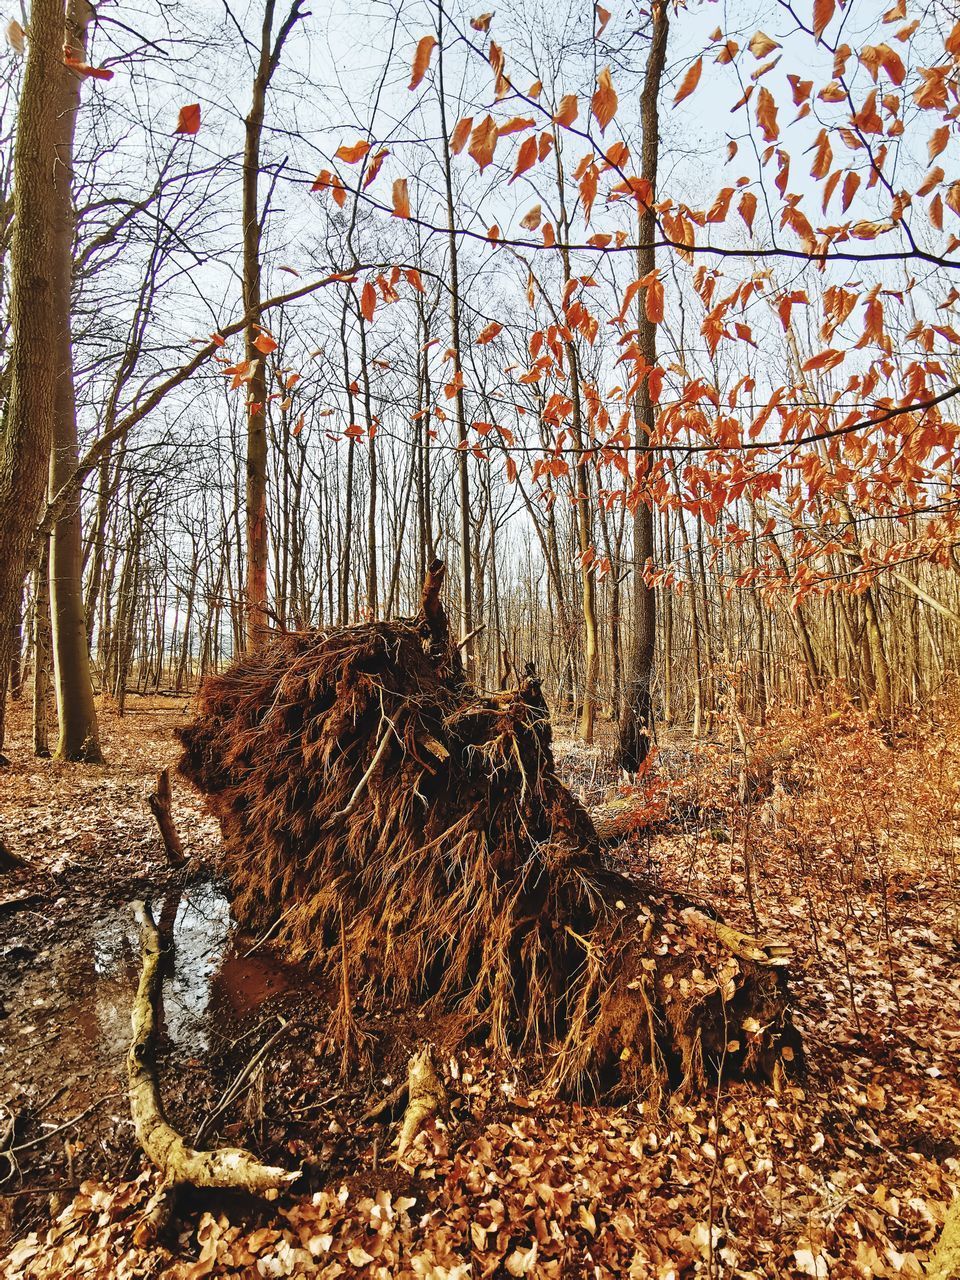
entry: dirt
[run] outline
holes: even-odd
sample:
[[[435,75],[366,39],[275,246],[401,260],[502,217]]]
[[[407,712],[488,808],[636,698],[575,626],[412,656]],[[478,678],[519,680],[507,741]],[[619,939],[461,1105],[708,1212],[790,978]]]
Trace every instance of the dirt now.
[[[141,1162],[127,1107],[125,1072],[130,1010],[140,971],[139,938],[131,903],[144,898],[172,939],[170,967],[164,975],[158,1061],[165,1105],[183,1132],[193,1134],[264,1041],[281,1030],[265,1073],[209,1126],[207,1139],[253,1143],[269,1160],[306,1161],[311,1181],[354,1175],[379,1134],[352,1135],[341,1122],[348,1107],[358,1119],[370,1089],[387,1092],[404,1071],[404,1044],[423,1033],[402,1025],[386,1010],[369,1021],[369,1034],[378,1035],[380,1073],[342,1087],[340,1054],[323,1034],[331,1016],[328,994],[304,966],[285,965],[265,940],[237,928],[225,889],[216,877],[220,835],[187,785],[175,780],[175,812],[190,862],[183,872],[169,868],[144,800],[158,769],[178,757],[171,727],[187,715],[187,700],[130,699],[124,720],[104,716],[106,766],[79,768],[31,758],[26,752],[28,726],[22,709],[14,706],[9,744],[13,764],[0,778],[4,835],[30,862],[28,869],[3,877],[0,891],[0,1132],[13,1120],[12,1151],[0,1152],[0,1244],[40,1223],[87,1179],[128,1176]],[[340,1118],[330,1130],[332,1107]]]
[[[299,1244],[308,1219],[324,1244],[323,1275],[358,1269],[349,1256],[377,1258],[368,1275],[516,1275],[919,1276],[959,1171],[958,987],[953,885],[940,864],[900,866],[879,899],[875,874],[833,896],[781,859],[756,856],[752,887],[764,927],[794,945],[793,988],[808,1061],[808,1083],[778,1096],[760,1086],[731,1085],[715,1096],[671,1100],[661,1116],[637,1104],[619,1108],[577,1107],[539,1092],[521,1061],[497,1061],[481,1046],[446,1045],[443,1028],[384,1008],[360,1029],[376,1047],[369,1069],[341,1078],[341,1053],[328,1034],[330,993],[234,924],[218,874],[218,832],[186,785],[175,781],[174,808],[191,863],[183,873],[169,869],[143,798],[159,767],[177,758],[171,730],[188,711],[183,701],[132,701],[125,720],[103,714],[107,766],[61,766],[29,756],[26,716],[14,707],[9,767],[0,778],[0,833],[34,865],[0,880],[0,1136],[14,1115],[13,1157],[0,1155],[0,1247],[7,1243],[9,1275],[92,1275],[89,1261],[65,1263],[47,1237],[96,1251],[103,1274],[313,1274]],[[173,929],[172,966],[164,981],[160,1073],[172,1122],[191,1137],[208,1120],[207,1143],[240,1142],[270,1161],[305,1169],[295,1195],[276,1207],[191,1196],[161,1254],[143,1254],[130,1243],[131,1214],[152,1191],[128,1118],[123,1077],[130,999],[138,974],[138,938],[129,903],[144,897]],[[655,825],[617,855],[621,863],[707,899],[743,928],[751,926],[741,851],[714,782],[704,805],[686,787],[673,811],[706,814],[699,826]],[[411,1169],[391,1163],[392,1125],[362,1121],[366,1108],[402,1078],[409,1047],[433,1040],[452,1105],[452,1115],[426,1138]],[[572,747],[560,752],[566,778],[591,801],[611,782],[602,752]],[[221,1112],[217,1102],[266,1041],[276,1035],[263,1065]],[[232,1271],[239,1230],[260,1271]],[[377,1212],[392,1224],[370,1235]],[[653,787],[651,810],[667,802]]]

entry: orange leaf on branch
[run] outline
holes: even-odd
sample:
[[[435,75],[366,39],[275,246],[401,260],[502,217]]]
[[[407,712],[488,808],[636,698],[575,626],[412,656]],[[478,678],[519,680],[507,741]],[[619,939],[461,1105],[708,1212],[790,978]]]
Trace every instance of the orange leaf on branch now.
[[[842,212],[846,212],[850,206],[861,181],[859,174],[851,169],[844,180],[842,191]]]
[[[498,139],[498,130],[495,122],[489,114],[481,122],[474,127],[470,139],[468,153],[477,163],[481,172],[492,162]]]
[[[63,59],[64,65],[77,74],[85,78],[91,78],[103,81],[111,81],[114,77],[114,71],[104,67],[94,67],[86,61],[70,46],[65,44],[63,50]]]
[[[828,370],[836,367],[845,360],[846,351],[829,348],[816,354],[803,363],[801,371],[806,372]]]
[[[539,226],[542,215],[542,206],[537,202],[520,221],[520,225],[527,230],[533,231]]]
[[[511,84],[505,73],[505,59],[503,49],[492,40],[488,52],[488,59],[495,76],[495,99],[499,101],[511,92]]]
[[[660,324],[664,317],[664,286],[655,272],[653,277],[647,284],[645,298],[645,314],[648,321],[653,324]]]
[[[757,207],[757,197],[752,191],[744,191],[739,199],[737,210],[747,229],[752,235],[754,219]]]
[[[756,112],[757,122],[763,132],[764,140],[769,143],[775,142],[779,136],[779,130],[777,120],[777,108],[770,90],[763,86],[759,91]]]
[[[343,161],[349,164],[355,164],[364,158],[370,150],[370,144],[364,140],[360,140],[352,145],[342,144],[335,153],[335,158]]]
[[[814,0],[813,9],[813,31],[815,40],[819,41],[834,15],[836,5],[835,0]]]
[[[437,43],[433,35],[425,35],[418,43],[412,65],[412,74],[409,89],[415,89],[423,80],[429,67],[433,49]]]
[[[201,127],[201,108],[199,104],[195,103],[183,106],[179,110],[177,123],[173,133],[184,135],[196,135]]]
[[[532,167],[538,161],[538,145],[536,137],[525,138],[519,149],[513,174],[509,180],[508,185]]]
[[[946,147],[949,140],[949,127],[945,125],[935,130],[928,141],[928,156],[931,163]]]
[[[390,154],[388,149],[384,148],[378,151],[373,157],[364,176],[362,186],[364,190],[374,181],[385,159]]]
[[[376,289],[372,282],[368,281],[364,284],[361,294],[360,310],[363,317],[368,323],[372,322],[377,302],[377,294]]]
[[[761,60],[767,56],[776,49],[781,47],[779,43],[768,36],[762,31],[757,31],[751,39],[748,46],[749,50],[757,60]]]
[[[450,150],[455,154],[459,154],[462,150],[470,136],[473,123],[473,117],[464,117],[459,120],[452,133],[450,139]]]
[[[618,102],[617,94],[614,90],[609,65],[600,71],[597,81],[597,89],[593,96],[591,106],[592,112],[598,123],[602,134],[616,113]]]
[[[498,126],[498,132],[501,137],[507,136],[514,133],[523,131],[534,126],[535,122],[533,118],[525,117],[514,117],[503,125]]]
[[[699,83],[702,72],[702,57],[699,57],[687,70],[682,80],[674,100],[674,105],[678,104],[693,93]]]
[[[409,219],[411,215],[407,179],[399,178],[394,181],[392,191],[393,207],[392,216],[404,219]]]
[[[561,100],[558,111],[553,117],[553,122],[561,126],[569,128],[577,119],[579,112],[579,103],[576,95],[565,95]]]

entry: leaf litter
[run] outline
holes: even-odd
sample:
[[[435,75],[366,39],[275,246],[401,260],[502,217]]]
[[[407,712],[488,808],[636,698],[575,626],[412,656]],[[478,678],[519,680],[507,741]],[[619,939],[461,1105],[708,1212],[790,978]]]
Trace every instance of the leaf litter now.
[[[506,1062],[478,1047],[443,1046],[437,1062],[453,1108],[422,1131],[402,1163],[388,1159],[394,1128],[361,1118],[369,1103],[402,1079],[406,1051],[443,1030],[412,1019],[400,1027],[385,1008],[369,1029],[385,1046],[375,1079],[341,1079],[323,1032],[323,998],[266,953],[257,998],[227,1019],[223,1001],[214,1015],[223,1025],[189,1059],[169,1037],[160,1063],[167,1104],[187,1132],[213,1111],[229,1080],[285,1020],[285,1030],[251,1083],[213,1121],[213,1141],[243,1141],[262,1156],[304,1163],[299,1192],[266,1204],[185,1193],[170,1233],[147,1245],[137,1231],[161,1191],[134,1147],[120,1097],[101,1108],[117,1118],[112,1142],[97,1129],[98,1112],[19,1155],[18,1181],[0,1184],[0,1220],[8,1232],[1,1277],[401,1276],[408,1277],[543,1276],[920,1277],[960,1176],[960,1049],[956,854],[960,737],[951,703],[888,744],[849,709],[775,719],[750,735],[748,759],[731,725],[708,743],[668,739],[649,778],[651,825],[612,856],[657,886],[703,897],[736,926],[761,930],[791,944],[793,993],[807,1057],[807,1080],[779,1092],[733,1081],[698,1098],[673,1097],[657,1112],[641,1100],[618,1108],[583,1106],[543,1093],[522,1061]],[[174,888],[142,801],[144,786],[176,753],[170,730],[180,712],[147,702],[124,722],[107,716],[111,764],[96,770],[29,760],[12,742],[17,762],[2,780],[4,835],[33,859],[33,871],[5,879],[2,951],[36,944],[36,895],[58,902],[50,950],[102,917],[105,904]],[[10,1066],[36,1108],[51,1077],[37,1074],[8,1030],[26,1011],[11,1006],[7,981],[0,1032],[3,1106],[13,1107]],[[16,1129],[21,1147],[77,1116],[110,1081],[101,1072]],[[558,751],[567,780],[590,802],[613,781],[602,750],[571,743]],[[174,800],[192,855],[215,866],[216,832],[182,783]],[[231,934],[233,954],[257,944]],[[24,965],[6,956],[5,979]],[[39,967],[48,961],[41,946],[29,959]],[[67,1033],[72,1010],[59,1009]]]

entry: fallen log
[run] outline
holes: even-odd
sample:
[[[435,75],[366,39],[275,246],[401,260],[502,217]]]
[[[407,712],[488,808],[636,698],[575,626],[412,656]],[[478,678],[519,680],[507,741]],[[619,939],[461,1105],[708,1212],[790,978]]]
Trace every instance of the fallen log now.
[[[196,1150],[168,1123],[163,1109],[155,1060],[156,1005],[161,981],[161,952],[159,934],[149,908],[143,902],[136,902],[133,909],[141,927],[142,971],[131,1014],[132,1040],[127,1059],[129,1097],[132,1117],[137,1137],[144,1152],[171,1186],[190,1185],[200,1188],[234,1188],[257,1194],[280,1190],[296,1180],[300,1173],[262,1164],[246,1149],[226,1147],[213,1151]]]
[[[485,696],[469,685],[440,600],[443,568],[432,565],[416,618],[285,634],[200,687],[195,722],[178,732],[184,747],[180,771],[202,791],[220,823],[236,918],[259,935],[266,930],[288,959],[308,963],[328,979],[331,991],[348,992],[350,1017],[390,1005],[445,1019],[452,1036],[484,1034],[495,1050],[539,1053],[550,1078],[565,1090],[620,1099],[680,1085],[702,1087],[724,1061],[724,1072],[770,1076],[799,1065],[803,1054],[791,1020],[786,968],[758,947],[753,954],[720,930],[698,928],[680,913],[694,904],[673,895],[656,893],[604,865],[596,825],[557,775],[552,754],[550,719],[538,680],[528,671],[516,688]],[[352,1023],[342,1015],[333,1030],[348,1050]]]
[[[589,810],[589,815],[598,838],[604,844],[614,843],[624,839],[648,824],[648,819],[643,811],[644,802],[641,797],[634,795],[616,797]]]

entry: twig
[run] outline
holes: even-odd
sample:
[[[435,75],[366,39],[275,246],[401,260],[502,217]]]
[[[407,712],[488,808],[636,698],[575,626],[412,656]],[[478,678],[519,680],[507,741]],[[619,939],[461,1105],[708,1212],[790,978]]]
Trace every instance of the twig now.
[[[213,1121],[229,1107],[239,1094],[244,1084],[265,1057],[269,1050],[288,1028],[288,1023],[281,1018],[281,1025],[254,1054],[223,1093],[219,1101],[201,1123],[196,1134],[195,1143],[199,1145],[208,1132]]]
[[[458,642],[456,646],[456,650],[462,650],[478,635],[486,629],[486,623],[482,623],[473,629]]]
[[[45,1134],[28,1142],[9,1148],[9,1153],[17,1153],[41,1145],[52,1137],[72,1127],[112,1098],[122,1096],[118,1091],[105,1096],[92,1104],[77,1115],[59,1125]]]
[[[297,900],[274,921],[270,925],[260,938],[243,954],[243,958],[247,958],[269,939],[285,918],[291,914],[300,904]]]
[[[385,752],[393,725],[387,724],[383,731],[380,742],[368,767],[359,781],[346,806],[332,815],[335,820],[349,816],[354,812],[365,789],[371,777]]]

